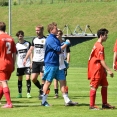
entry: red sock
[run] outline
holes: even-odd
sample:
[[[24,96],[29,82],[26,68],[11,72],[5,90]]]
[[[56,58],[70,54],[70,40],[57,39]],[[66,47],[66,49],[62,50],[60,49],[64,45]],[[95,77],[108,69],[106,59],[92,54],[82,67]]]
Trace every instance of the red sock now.
[[[107,104],[107,87],[102,87],[101,90],[102,100],[102,104]]]
[[[10,95],[10,91],[8,87],[4,87],[6,88],[3,88],[3,92],[7,102],[7,104],[11,104],[12,103],[11,100]]]
[[[3,88],[4,87],[0,86],[0,101],[3,95]]]
[[[92,90],[91,88],[90,93],[90,106],[95,106],[95,102],[96,94],[96,90]]]

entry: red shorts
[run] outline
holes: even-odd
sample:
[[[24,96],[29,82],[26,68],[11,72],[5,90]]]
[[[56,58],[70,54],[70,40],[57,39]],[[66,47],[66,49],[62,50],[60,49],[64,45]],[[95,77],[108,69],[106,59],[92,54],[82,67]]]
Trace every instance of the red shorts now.
[[[108,86],[107,76],[106,72],[102,72],[104,73],[99,77],[101,78],[91,78],[90,81],[90,86],[95,87],[93,88],[98,88],[98,86]]]
[[[11,72],[5,71],[0,71],[0,81],[2,81],[9,80],[11,75]]]

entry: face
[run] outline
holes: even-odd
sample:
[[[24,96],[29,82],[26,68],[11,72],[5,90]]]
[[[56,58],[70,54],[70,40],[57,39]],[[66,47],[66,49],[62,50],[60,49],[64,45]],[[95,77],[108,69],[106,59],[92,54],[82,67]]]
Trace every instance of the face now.
[[[19,40],[23,40],[23,38],[24,36],[20,34],[18,37]]]
[[[41,28],[37,28],[36,26],[35,30],[37,35],[39,36],[43,34],[43,30]]]
[[[107,40],[108,36],[105,32],[105,34],[106,35],[102,36],[102,40],[105,41]]]
[[[56,36],[58,39],[62,37],[62,36],[58,30],[57,36]]]
[[[52,34],[57,35],[58,31],[57,26],[54,26],[54,27],[51,31]]]

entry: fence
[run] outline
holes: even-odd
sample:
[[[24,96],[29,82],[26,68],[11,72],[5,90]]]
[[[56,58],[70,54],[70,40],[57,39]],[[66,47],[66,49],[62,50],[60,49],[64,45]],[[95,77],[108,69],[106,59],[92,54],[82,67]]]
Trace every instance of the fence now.
[[[102,2],[106,2],[117,1],[115,0],[11,0],[11,4],[14,5],[18,5],[25,4],[23,5],[28,4],[52,4],[65,3],[73,3],[86,2],[99,2],[97,1]],[[0,0],[0,6],[8,6],[8,4],[9,0]]]

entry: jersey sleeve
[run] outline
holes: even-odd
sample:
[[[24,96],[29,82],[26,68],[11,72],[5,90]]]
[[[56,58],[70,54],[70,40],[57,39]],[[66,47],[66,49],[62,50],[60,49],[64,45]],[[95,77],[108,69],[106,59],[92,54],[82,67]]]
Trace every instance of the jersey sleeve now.
[[[32,45],[30,46],[34,46],[34,42],[35,36],[32,41]]]
[[[99,60],[104,60],[104,47],[103,46],[99,49],[97,57]]]

